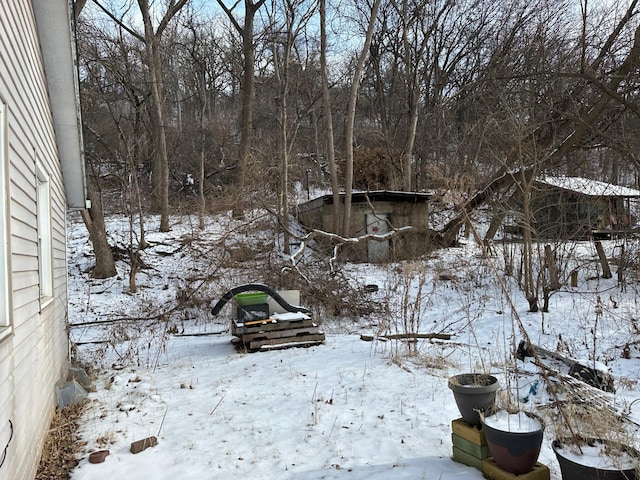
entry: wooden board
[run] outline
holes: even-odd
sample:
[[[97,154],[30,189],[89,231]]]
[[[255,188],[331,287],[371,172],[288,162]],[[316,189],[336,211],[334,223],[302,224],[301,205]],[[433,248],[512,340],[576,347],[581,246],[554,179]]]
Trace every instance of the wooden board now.
[[[252,352],[259,351],[263,351],[280,350],[290,348],[300,348],[321,345],[325,341],[307,341],[305,342],[293,342],[285,344],[270,345],[264,346],[257,350],[252,350]]]
[[[490,458],[483,460],[482,470],[485,477],[494,480],[550,480],[550,471],[547,466],[538,462],[535,464],[532,471],[518,475],[502,470],[495,462],[491,456]]]
[[[310,319],[291,322],[283,321],[274,322],[270,320],[266,320],[260,323],[248,325],[246,325],[233,319],[232,326],[232,334],[236,336],[240,336],[254,333],[284,330],[288,330],[302,328],[307,328],[315,326],[315,325],[311,319]]]
[[[263,332],[259,332],[241,335],[243,343],[248,343],[254,340],[265,339],[275,339],[289,337],[295,337],[304,334],[317,334],[321,333],[317,325],[306,328],[301,328]]]
[[[485,446],[487,445],[485,437],[483,431],[477,427],[469,424],[461,418],[452,421],[452,432],[462,438],[476,445],[481,446]]]
[[[304,344],[321,343],[326,339],[324,333],[318,333],[316,334],[304,334],[279,338],[258,340],[252,341],[247,345],[250,350],[255,350],[273,347],[283,348],[286,346],[300,346]]]
[[[454,433],[451,434],[452,439],[452,443],[454,447],[474,457],[480,461],[480,462],[490,456],[488,445],[479,445],[464,438]]]
[[[452,457],[454,461],[461,463],[465,465],[470,466],[482,471],[483,464],[483,460],[476,457],[460,449],[453,445],[453,455]]]

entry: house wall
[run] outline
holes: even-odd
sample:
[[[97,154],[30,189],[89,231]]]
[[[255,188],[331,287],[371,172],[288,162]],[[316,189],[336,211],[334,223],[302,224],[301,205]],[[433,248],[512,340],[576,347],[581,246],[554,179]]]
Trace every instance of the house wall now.
[[[4,463],[0,468],[0,479],[25,480],[34,478],[43,442],[55,405],[54,385],[65,374],[68,356],[68,344],[65,325],[66,311],[65,198],[40,52],[38,44],[34,17],[30,0],[0,1],[0,99],[7,107],[7,147],[6,184],[1,187],[7,206],[9,245],[9,300],[12,306],[9,327],[0,329],[0,460],[11,435],[9,421],[14,430]],[[53,268],[53,297],[41,300],[36,207],[36,164],[48,175],[51,194],[51,229]]]

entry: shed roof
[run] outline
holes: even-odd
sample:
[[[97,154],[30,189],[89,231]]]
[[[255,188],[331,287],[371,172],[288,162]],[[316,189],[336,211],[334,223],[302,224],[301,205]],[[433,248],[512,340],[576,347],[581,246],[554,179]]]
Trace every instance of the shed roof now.
[[[585,196],[606,197],[627,197],[640,198],[640,190],[608,183],[600,181],[588,179],[581,177],[559,176],[546,176],[538,179],[539,183],[569,191]]]
[[[378,191],[358,192],[352,192],[352,203],[361,203],[366,202],[368,198],[371,202],[382,201],[409,203],[426,203],[434,196],[429,193],[382,190],[376,190]],[[317,208],[323,205],[328,205],[333,204],[333,194],[327,194],[315,198],[298,206],[307,209]],[[345,198],[345,193],[341,191],[340,196],[341,202]]]

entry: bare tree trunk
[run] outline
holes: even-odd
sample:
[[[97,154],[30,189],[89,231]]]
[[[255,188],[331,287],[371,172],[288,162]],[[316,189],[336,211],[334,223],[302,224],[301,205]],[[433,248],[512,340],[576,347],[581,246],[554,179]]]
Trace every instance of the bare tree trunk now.
[[[412,190],[413,170],[412,166],[413,160],[413,153],[418,120],[418,102],[419,92],[413,92],[411,95],[411,103],[409,115],[409,127],[403,154],[403,179],[402,188],[404,191],[408,191]]]
[[[132,170],[131,174],[135,198],[138,215],[139,223],[139,239],[138,241],[140,250],[147,248],[148,244],[146,240],[145,228],[144,219],[144,212],[142,204],[142,200],[139,187],[135,166],[132,161]],[[131,215],[133,218],[133,211]]]
[[[208,109],[208,97],[206,88],[205,70],[203,66],[201,81],[202,98],[203,97],[200,122],[201,136],[200,161],[199,184],[198,188],[199,204],[199,229],[204,231],[205,225],[204,217],[205,215],[205,197],[204,193],[205,171],[206,149],[205,115]]]
[[[405,81],[408,92],[408,126],[403,153],[402,170],[402,190],[407,191],[411,191],[412,177],[412,166],[413,152],[417,127],[418,115],[418,109],[420,94],[420,84],[417,77],[418,73],[413,65],[418,63],[418,59],[412,59],[411,48],[410,42],[408,36],[409,25],[410,19],[408,18],[409,12],[407,0],[402,0],[402,39],[404,54]],[[421,53],[425,48],[420,48]]]
[[[545,261],[547,268],[549,272],[549,284],[548,289],[553,290],[558,290],[562,287],[558,276],[558,270],[557,266],[551,246],[552,245],[545,245],[544,249],[545,255]]]
[[[142,111],[142,100],[136,99],[134,130],[133,154],[129,158],[131,175],[139,221],[139,249],[145,249],[148,245],[146,241],[144,212],[142,202],[142,197],[140,193],[137,171],[138,162],[142,156],[141,149],[141,143],[139,140],[142,136],[142,126],[143,122],[141,113]],[[118,128],[121,138],[126,138],[125,132],[121,128],[119,123]],[[131,214],[133,216],[133,207]]]
[[[243,45],[243,73],[241,79],[240,86],[242,93],[241,132],[241,139],[238,157],[237,179],[239,192],[233,211],[234,216],[239,217],[244,216],[244,193],[246,176],[251,153],[251,148],[253,133],[253,115],[255,104],[255,56],[254,33],[254,21],[256,13],[266,0],[258,0],[254,4],[253,0],[244,0],[244,10],[241,14],[245,17],[242,27],[234,16],[233,10],[241,1],[236,1],[232,7],[227,7],[223,0],[216,0],[241,36]]]
[[[202,138],[202,143],[200,155],[200,161],[199,184],[198,188],[199,206],[198,225],[200,230],[204,230],[205,226],[205,211],[206,205],[204,192],[205,172],[205,135],[203,131]]]
[[[97,190],[96,179],[87,171],[86,175],[87,189],[87,194],[91,207],[80,212],[84,223],[89,233],[90,240],[93,246],[95,261],[96,262],[92,272],[93,278],[109,278],[116,275],[116,269],[112,251],[107,238],[102,202]],[[86,3],[86,0],[76,0],[74,3],[74,16],[77,21]]]
[[[608,279],[612,278],[612,275],[608,260],[607,259],[606,254],[602,245],[601,241],[596,241],[595,244],[596,250],[598,254],[600,261],[602,269],[602,278]]]
[[[311,7],[307,8],[302,0],[284,0],[282,7],[282,20],[277,19],[275,14],[272,23],[275,28],[273,45],[274,65],[274,73],[279,85],[277,104],[279,115],[280,130],[279,134],[280,172],[280,211],[279,215],[283,231],[283,252],[288,256],[291,252],[290,240],[289,203],[288,193],[289,183],[289,170],[291,151],[297,132],[297,125],[295,115],[289,116],[289,100],[292,75],[291,66],[295,46],[300,34],[304,29],[312,16],[315,9]]]
[[[493,240],[504,219],[506,215],[506,211],[504,209],[500,209],[498,212],[494,212],[490,222],[489,226],[485,235],[484,240],[485,244],[487,244]]]
[[[532,218],[530,204],[530,185],[524,175],[521,183],[523,202],[524,227],[523,232],[523,289],[527,300],[529,304],[529,312],[536,312],[539,310],[538,303],[538,296],[536,286],[534,279],[534,254]]]
[[[364,44],[358,57],[349,94],[345,125],[345,159],[346,163],[345,186],[345,194],[344,211],[342,229],[342,236],[350,237],[351,205],[354,171],[353,142],[356,107],[361,77],[372,40],[374,29],[381,0],[374,0],[370,15]]]
[[[326,128],[326,152],[331,181],[333,204],[333,233],[339,233],[340,229],[340,195],[337,170],[335,158],[335,149],[332,113],[330,94],[328,80],[327,57],[326,5],[326,0],[320,0],[320,16],[321,38],[321,55],[320,59],[321,65],[322,91]]]
[[[315,176],[322,186],[324,180],[323,176],[323,172],[321,158],[323,149],[321,148],[319,130],[320,130],[319,119],[317,113],[315,109],[310,111],[310,119],[313,129],[313,140],[315,151]],[[310,192],[310,185],[308,180],[307,183],[307,191]]]
[[[169,222],[169,167],[164,115],[164,84],[159,42],[162,35],[155,32],[152,23],[148,0],[137,0],[143,18],[144,26],[145,46],[149,72],[151,90],[150,107],[151,127],[153,131],[155,167],[154,178],[156,182],[154,186],[154,198],[160,213],[160,232],[170,231]]]
[[[287,18],[287,27],[286,32],[287,40],[284,42],[282,58],[278,58],[279,45],[274,45],[274,68],[276,77],[280,84],[278,103],[280,129],[279,138],[280,172],[279,193],[280,221],[282,222],[283,236],[283,253],[287,255],[291,254],[289,229],[288,181],[289,160],[288,115],[288,103],[287,99],[289,92],[289,65],[292,36],[290,21],[292,23],[292,18]]]
[[[241,122],[241,138],[238,159],[237,177],[238,193],[239,197],[236,200],[233,210],[233,215],[239,218],[244,216],[244,210],[245,206],[244,197],[244,193],[246,186],[246,178],[251,151],[253,131],[253,113],[255,106],[255,49],[253,41],[253,25],[254,19],[250,9],[248,10],[245,17],[244,26],[241,31],[243,43],[243,54],[244,68],[241,80],[242,101]],[[247,4],[249,0],[245,0],[245,9]]]
[[[116,275],[116,269],[112,251],[107,239],[102,202],[97,190],[95,180],[90,174],[87,174],[87,191],[88,197],[91,203],[91,209],[86,209],[81,211],[82,218],[89,233],[90,239],[92,243],[96,262],[92,272],[93,278],[108,278]]]
[[[129,258],[130,262],[129,281],[129,292],[133,294],[137,292],[136,275],[138,270],[139,250],[139,245],[137,248],[134,244],[134,240],[133,229],[134,231],[133,211],[129,216]]]
[[[281,120],[282,124],[280,141],[283,146],[281,156],[281,173],[280,177],[281,185],[281,221],[283,225],[284,240],[283,251],[288,256],[291,252],[289,230],[290,232],[289,223],[288,185],[289,156],[288,153],[288,137],[287,128],[288,116],[286,111],[287,107],[287,103],[283,95],[281,107]]]

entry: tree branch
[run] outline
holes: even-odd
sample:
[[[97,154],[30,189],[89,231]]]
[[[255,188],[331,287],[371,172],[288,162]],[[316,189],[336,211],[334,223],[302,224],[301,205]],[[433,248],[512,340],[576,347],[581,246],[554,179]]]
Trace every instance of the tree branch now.
[[[140,41],[144,43],[146,39],[141,35],[123,23],[123,21],[115,16],[114,14],[101,4],[100,0],[92,0],[100,9],[120,27],[126,31],[131,35],[136,38]]]

